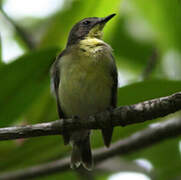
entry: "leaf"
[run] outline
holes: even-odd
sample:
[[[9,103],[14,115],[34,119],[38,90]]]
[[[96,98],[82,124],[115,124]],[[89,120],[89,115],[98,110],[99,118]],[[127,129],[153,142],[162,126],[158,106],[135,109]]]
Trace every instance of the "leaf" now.
[[[0,68],[0,81],[3,85],[0,89],[0,126],[6,126],[8,125],[18,118],[25,112],[27,108],[35,102],[36,98],[40,96],[44,88],[47,88],[49,85],[49,70],[51,65],[54,60],[57,50],[58,49],[52,48],[53,49],[48,49],[37,51],[31,53],[21,57],[15,61],[7,65]]]
[[[149,80],[141,82],[134,83],[130,85],[129,85],[119,88],[118,97],[118,104],[121,105],[127,105],[136,103],[147,100],[155,98],[159,98],[159,97],[171,95],[173,93],[181,91],[181,81],[176,81],[160,79],[156,79],[152,80]]]
[[[0,66],[3,64],[2,59],[2,45],[1,34],[0,36]]]
[[[35,165],[59,158],[63,157],[64,156],[68,153],[70,153],[70,146],[64,146],[62,141],[61,140],[60,136],[48,136],[44,137],[34,138],[29,139],[23,144],[20,146],[14,146],[14,148],[11,148],[7,153],[5,152],[2,157],[0,157],[1,162],[0,166],[1,172],[7,171],[10,170],[20,169],[26,167]]]
[[[179,36],[181,29],[181,25],[180,21],[181,17],[181,10],[180,1],[176,0],[153,0],[149,3],[145,3],[145,1],[143,0],[136,0],[134,1],[128,1],[131,3],[136,7],[142,17],[147,20],[149,24],[150,24],[157,35],[157,41],[164,51],[165,50],[169,48],[177,48],[181,49],[181,36]]]
[[[180,137],[176,138],[170,139],[168,139],[152,146],[138,151],[130,154],[130,155],[125,156],[126,158],[134,160],[136,159],[140,159],[141,158],[146,159],[152,164],[153,168],[153,170],[151,171],[155,172],[156,178],[156,179],[163,180],[167,180],[174,179],[178,176],[180,176],[181,163],[181,159],[180,155],[179,146]]]
[[[139,42],[133,38],[129,35],[125,28],[127,19],[125,17],[117,16],[119,17],[114,17],[118,19],[117,20],[116,24],[113,28],[111,33],[109,35],[109,42],[114,50],[114,54],[116,55],[116,58],[118,65],[119,66],[123,68],[124,64],[125,64],[129,65],[125,68],[128,69],[128,68],[134,71],[139,70],[139,73],[141,73],[143,69],[146,65],[149,57],[151,56],[153,49],[153,47],[148,43],[143,42]]]

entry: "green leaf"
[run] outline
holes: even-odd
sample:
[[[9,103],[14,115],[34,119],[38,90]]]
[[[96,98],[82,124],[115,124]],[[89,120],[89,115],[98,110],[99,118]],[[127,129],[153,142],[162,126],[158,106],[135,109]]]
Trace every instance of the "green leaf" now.
[[[119,88],[118,97],[118,104],[121,105],[127,105],[136,103],[147,100],[155,98],[159,98],[159,97],[171,95],[173,93],[181,91],[181,81],[176,81],[160,79],[154,79],[156,80],[151,80],[140,82],[135,83]]]
[[[69,155],[71,151],[70,150],[70,146],[64,146],[63,141],[62,142],[60,136],[45,136],[47,137],[32,138],[27,140],[18,146],[18,144],[17,144],[6,152],[3,153],[3,156],[0,157],[1,162],[0,166],[1,172],[2,172],[10,170],[20,169],[26,167],[35,165],[59,158],[60,158],[66,155],[66,154]],[[17,142],[16,140],[14,143]],[[24,157],[26,158],[21,158]]]
[[[180,21],[181,17],[181,10],[180,1],[176,0],[153,0],[149,3],[145,3],[145,1],[143,0],[137,0],[133,1],[128,1],[131,3],[136,7],[142,17],[144,17],[152,27],[156,34],[156,37],[159,44],[163,49],[173,48],[177,48],[181,49],[181,36],[179,35],[181,31],[181,25]]]
[[[2,85],[0,89],[0,126],[7,126],[22,115],[30,105],[32,105],[35,101],[41,94],[44,88],[47,88],[49,85],[49,70],[52,63],[56,55],[57,49],[53,48],[52,49],[48,49],[32,52],[29,54],[23,56],[11,63],[0,68],[0,81]]]
[[[157,179],[162,180],[168,180],[176,178],[178,176],[180,176],[181,162],[181,158],[179,149],[179,145],[180,137],[179,138],[175,138],[171,140],[167,140],[155,146],[149,148],[149,150],[147,149],[144,150],[142,156],[143,156],[149,160],[153,165],[155,169],[158,173],[157,175]]]
[[[2,63],[3,65],[2,58],[2,45],[1,34],[0,37],[0,67]]]
[[[127,19],[124,17],[118,16],[117,18],[116,24],[113,28],[111,33],[109,35],[109,39],[108,37],[109,42],[114,50],[114,54],[116,55],[117,64],[121,67],[123,68],[124,64],[129,66],[125,67],[127,69],[129,68],[134,71],[139,70],[140,75],[147,63],[149,57],[151,56],[153,49],[152,45],[151,45],[148,43],[143,42],[139,42],[129,35],[126,29],[125,28]]]
[[[143,149],[126,156],[126,158],[134,160],[136,159],[140,159],[141,158],[146,159],[152,164],[153,168],[153,172],[155,172],[156,179],[161,180],[167,180],[174,179],[178,176],[180,176],[181,163],[181,159],[180,155],[179,146],[180,137],[177,138],[169,139],[168,139],[150,147],[146,148]]]

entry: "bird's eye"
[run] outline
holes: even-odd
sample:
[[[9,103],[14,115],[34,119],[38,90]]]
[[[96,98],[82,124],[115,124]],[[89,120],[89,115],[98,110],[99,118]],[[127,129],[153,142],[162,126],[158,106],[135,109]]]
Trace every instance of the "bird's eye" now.
[[[90,21],[86,20],[88,21],[84,21],[83,24],[86,25],[90,24]]]

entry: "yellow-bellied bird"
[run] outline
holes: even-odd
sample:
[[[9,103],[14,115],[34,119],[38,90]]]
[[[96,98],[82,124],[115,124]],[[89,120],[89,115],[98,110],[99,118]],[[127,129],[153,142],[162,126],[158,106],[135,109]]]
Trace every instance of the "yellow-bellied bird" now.
[[[70,32],[66,47],[56,59],[52,67],[51,72],[52,81],[57,103],[59,118],[70,118],[76,116],[81,120],[86,120],[87,117],[106,110],[110,108],[115,108],[117,99],[117,71],[114,59],[112,55],[112,50],[110,46],[102,40],[102,31],[105,25],[115,14],[112,14],[104,18],[100,18],[96,17],[86,18],[75,24]],[[71,143],[73,147],[71,158],[71,168],[78,167],[81,163],[86,169],[91,170],[93,165],[92,156],[90,146],[90,130],[76,130],[72,132],[63,132],[64,145],[65,144]],[[108,147],[111,141],[113,129],[111,126],[106,126],[106,128],[102,129],[102,133],[105,145]]]

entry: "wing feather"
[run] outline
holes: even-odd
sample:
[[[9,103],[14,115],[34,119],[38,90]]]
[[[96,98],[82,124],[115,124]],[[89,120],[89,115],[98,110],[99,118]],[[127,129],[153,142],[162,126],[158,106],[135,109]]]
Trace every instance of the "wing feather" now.
[[[59,89],[61,77],[60,76],[60,69],[59,62],[60,62],[62,57],[65,53],[66,52],[65,50],[61,52],[57,57],[51,68],[51,78],[52,86],[56,99],[58,112],[59,118],[66,118],[66,117],[61,107],[61,105],[59,97]],[[70,137],[69,132],[67,132],[63,131],[62,134],[64,142],[65,145],[69,143]]]
[[[113,63],[112,66],[113,64],[110,74],[113,80],[113,83],[111,93],[111,97],[110,106],[111,108],[115,108],[117,104],[117,93],[118,79],[117,70],[114,58],[111,53],[112,61],[113,59]],[[104,143],[108,148],[111,142],[113,130],[113,127],[109,126],[103,129],[102,130],[102,134],[104,141]]]

